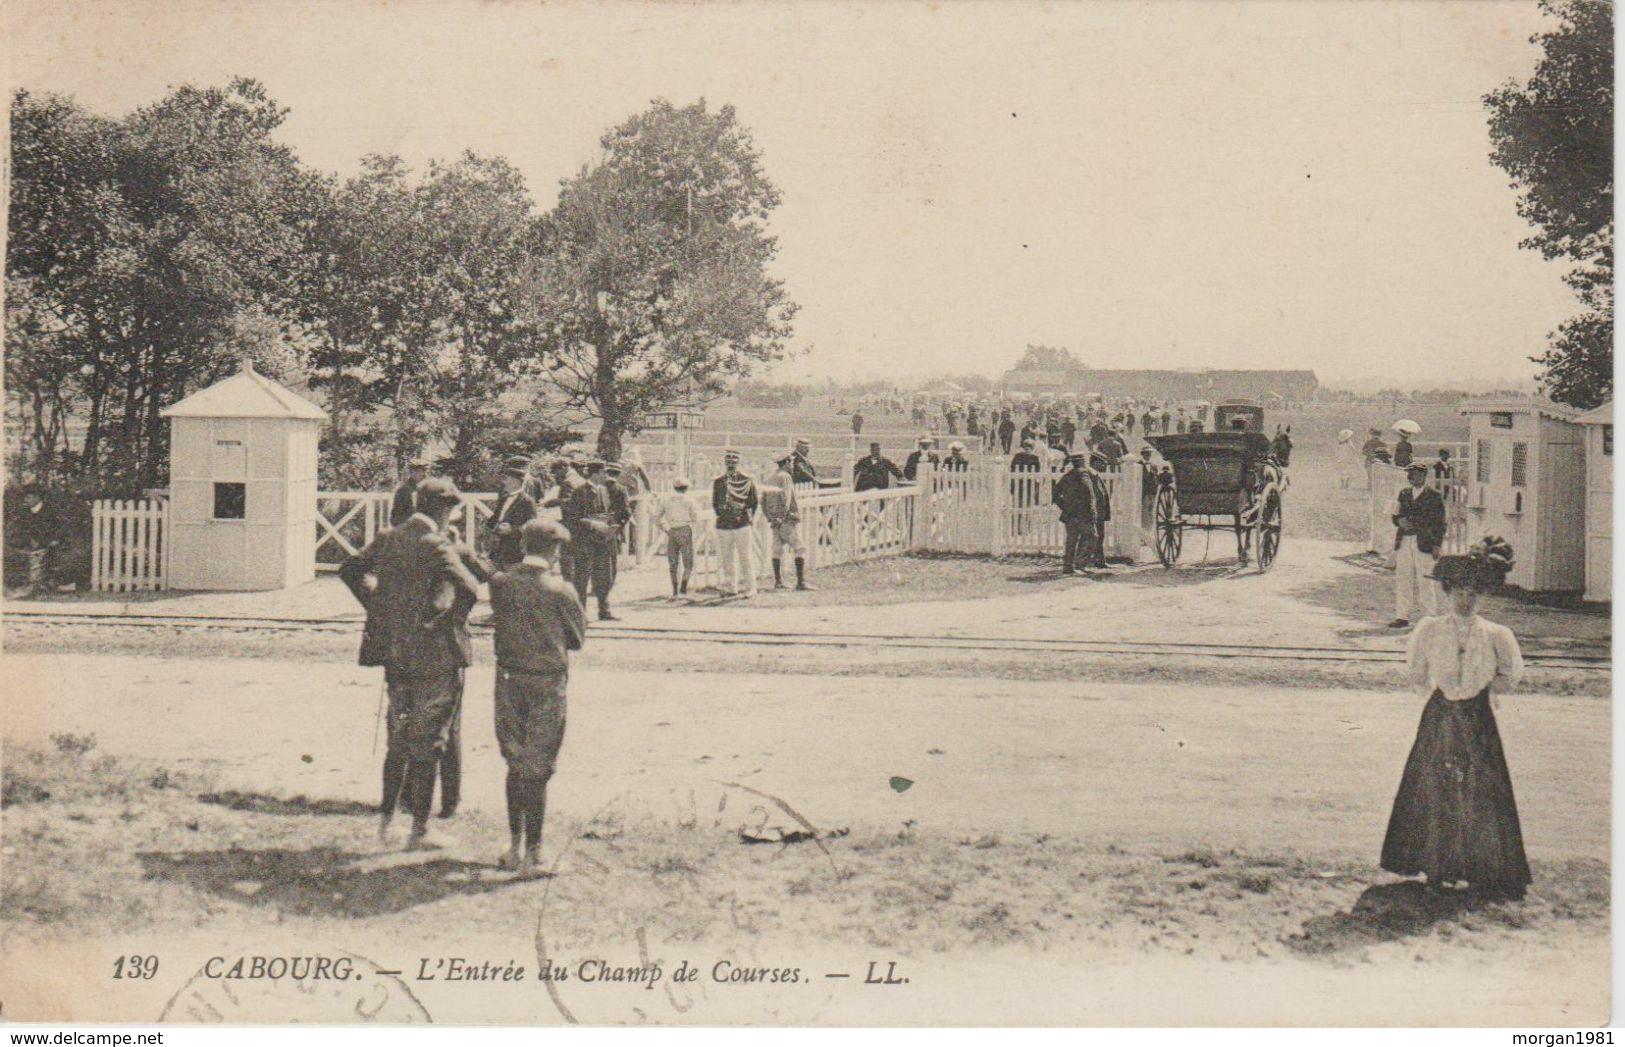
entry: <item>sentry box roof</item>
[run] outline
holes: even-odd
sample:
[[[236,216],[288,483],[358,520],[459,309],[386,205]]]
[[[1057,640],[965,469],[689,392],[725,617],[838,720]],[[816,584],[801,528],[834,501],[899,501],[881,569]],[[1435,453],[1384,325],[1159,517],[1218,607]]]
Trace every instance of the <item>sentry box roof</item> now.
[[[323,421],[328,417],[323,410],[270,379],[257,373],[251,363],[245,362],[242,372],[197,392],[160,412],[165,417],[230,418],[285,418]]]

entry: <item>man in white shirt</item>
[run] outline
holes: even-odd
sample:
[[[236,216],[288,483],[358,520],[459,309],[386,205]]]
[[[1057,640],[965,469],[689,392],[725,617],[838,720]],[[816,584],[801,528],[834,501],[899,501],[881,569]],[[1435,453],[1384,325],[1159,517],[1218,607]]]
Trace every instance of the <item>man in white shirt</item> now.
[[[659,496],[654,518],[654,526],[666,535],[667,556],[673,599],[686,595],[694,564],[694,529],[698,519],[699,507],[689,493],[690,483],[687,477],[679,476],[672,481],[674,490]]]

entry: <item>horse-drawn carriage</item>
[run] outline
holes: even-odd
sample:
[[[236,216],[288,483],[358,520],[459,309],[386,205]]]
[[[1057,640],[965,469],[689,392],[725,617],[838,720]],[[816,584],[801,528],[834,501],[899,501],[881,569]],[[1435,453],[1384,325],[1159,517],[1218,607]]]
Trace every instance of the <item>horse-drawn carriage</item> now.
[[[1214,407],[1214,432],[1171,434],[1146,437],[1170,467],[1158,475],[1153,500],[1152,522],[1155,549],[1162,564],[1169,568],[1180,558],[1185,529],[1212,531],[1233,528],[1237,538],[1238,558],[1245,566],[1255,554],[1260,570],[1268,570],[1276,558],[1282,536],[1284,472],[1273,456],[1270,438],[1263,431],[1263,408],[1254,401],[1232,400]]]

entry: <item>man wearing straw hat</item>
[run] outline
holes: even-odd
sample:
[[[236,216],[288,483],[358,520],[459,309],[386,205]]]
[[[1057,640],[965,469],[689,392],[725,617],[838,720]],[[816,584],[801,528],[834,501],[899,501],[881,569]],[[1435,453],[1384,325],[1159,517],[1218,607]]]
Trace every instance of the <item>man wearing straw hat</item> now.
[[[903,469],[904,478],[911,482],[916,480],[922,461],[926,461],[934,467],[940,464],[940,459],[936,452],[932,449],[936,439],[928,433],[921,433],[917,440],[917,449],[910,454],[906,460]]]
[[[755,573],[753,520],[759,503],[759,493],[754,480],[739,470],[741,457],[738,451],[729,448],[723,454],[725,473],[714,480],[712,498],[719,562],[719,593],[724,596],[755,596],[757,592]]]
[[[1406,628],[1414,621],[1437,613],[1436,585],[1430,578],[1446,532],[1446,513],[1442,497],[1438,491],[1427,485],[1428,467],[1422,463],[1413,463],[1407,470],[1408,487],[1399,492],[1393,521],[1396,527],[1395,550],[1395,619],[1389,623],[1391,628]]]

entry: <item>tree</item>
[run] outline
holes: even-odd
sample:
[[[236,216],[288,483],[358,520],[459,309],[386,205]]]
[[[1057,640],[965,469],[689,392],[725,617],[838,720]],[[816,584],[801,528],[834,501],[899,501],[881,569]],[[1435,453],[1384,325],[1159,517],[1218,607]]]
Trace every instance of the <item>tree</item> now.
[[[1494,163],[1511,175],[1511,185],[1519,194],[1518,211],[1537,231],[1519,246],[1540,251],[1548,260],[1567,259],[1573,266],[1565,279],[1585,309],[1554,332],[1549,350],[1531,359],[1542,367],[1540,383],[1553,399],[1586,409],[1611,397],[1613,308],[1613,150],[1612,117],[1614,64],[1612,4],[1598,0],[1540,0],[1541,9],[1558,20],[1557,28],[1532,38],[1544,54],[1526,85],[1509,83],[1486,97]]]
[[[445,470],[463,480],[476,476],[493,450],[489,436],[508,421],[499,398],[534,371],[539,341],[515,302],[535,239],[533,206],[521,176],[504,160],[467,153],[451,164],[433,163],[418,182],[398,157],[368,156],[361,174],[340,185],[330,183],[314,227],[309,261],[303,275],[299,318],[317,335],[310,361],[313,383],[327,392],[331,418],[329,447],[360,480],[370,471],[392,472],[435,437],[450,444]]]
[[[1083,365],[1070,350],[1065,348],[1029,344],[1014,369],[1021,371],[1068,371],[1083,370]]]
[[[314,181],[299,169],[293,154],[271,138],[285,114],[255,81],[238,79],[225,89],[184,87],[117,122],[88,115],[68,99],[17,92],[12,105],[14,164],[6,278],[26,293],[20,324],[8,330],[8,348],[37,363],[44,352],[72,360],[72,372],[32,368],[82,405],[88,427],[74,464],[86,475],[104,478],[109,489],[138,489],[165,481],[169,432],[162,408],[240,366],[240,353],[267,351],[266,323],[279,328],[272,341],[288,342],[295,334],[282,323],[300,256]],[[283,352],[256,361],[274,373]]]
[[[778,247],[764,225],[781,198],[763,170],[752,139],[729,105],[712,114],[703,100],[681,109],[657,99],[648,110],[611,129],[601,140],[605,158],[564,182],[559,203],[542,221],[528,276],[528,308],[557,399],[548,402],[556,412],[580,412],[601,421],[597,447],[602,456],[619,457],[623,436],[636,432],[642,415],[684,399],[709,400],[766,364],[783,359],[796,307],[767,269]]]

